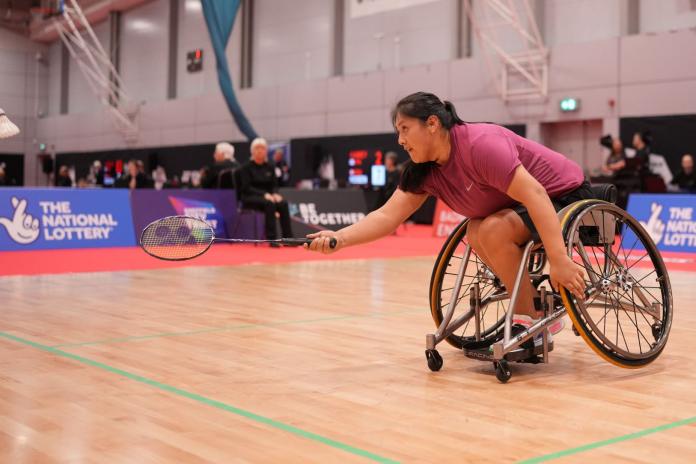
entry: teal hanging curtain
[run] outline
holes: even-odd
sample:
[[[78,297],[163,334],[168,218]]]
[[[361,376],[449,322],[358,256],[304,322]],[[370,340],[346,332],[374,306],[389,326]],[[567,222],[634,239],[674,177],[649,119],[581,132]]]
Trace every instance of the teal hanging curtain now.
[[[240,6],[240,0],[202,0],[203,12],[215,54],[217,71],[220,88],[225,98],[228,107],[239,129],[250,140],[256,138],[257,134],[244,114],[234,92],[227,59],[225,52],[238,10]]]

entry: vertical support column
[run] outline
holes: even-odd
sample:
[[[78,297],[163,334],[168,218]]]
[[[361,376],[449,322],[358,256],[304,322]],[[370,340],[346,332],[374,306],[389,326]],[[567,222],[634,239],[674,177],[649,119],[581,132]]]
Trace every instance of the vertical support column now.
[[[536,22],[542,40],[546,45],[546,30],[545,26],[546,22],[546,0],[537,0],[531,5],[534,13],[534,18]]]
[[[169,17],[169,40],[168,79],[167,99],[175,99],[177,96],[178,46],[179,26],[179,0],[170,0]]]
[[[531,121],[526,124],[526,131],[525,138],[536,141],[540,143],[544,143],[542,139],[541,128],[541,124],[537,121]]]
[[[344,66],[344,36],[345,14],[345,0],[334,0],[334,24],[333,47],[333,57],[332,76],[339,76],[343,74]]]
[[[69,110],[68,106],[69,96],[69,73],[70,57],[69,52],[65,44],[61,44],[61,55],[60,78],[60,97],[59,114],[67,114]]]
[[[457,0],[456,5],[456,10],[455,14],[456,18],[456,34],[455,59],[467,58],[472,56],[472,28],[471,21],[466,11],[464,4],[464,0]]]
[[[117,11],[113,11],[109,13],[109,29],[110,33],[109,48],[109,58],[117,74],[120,72],[120,53],[121,31],[121,12]],[[118,106],[118,100],[119,82],[113,71],[109,71],[109,80],[115,89],[115,96],[109,96],[109,102],[111,106]]]
[[[253,81],[253,74],[252,70],[253,66],[252,52],[253,48],[253,0],[242,0],[241,5],[242,24],[241,67],[240,88],[248,88],[252,87]]]
[[[619,6],[620,20],[620,35],[635,35],[640,33],[640,2],[633,0],[622,0]]]

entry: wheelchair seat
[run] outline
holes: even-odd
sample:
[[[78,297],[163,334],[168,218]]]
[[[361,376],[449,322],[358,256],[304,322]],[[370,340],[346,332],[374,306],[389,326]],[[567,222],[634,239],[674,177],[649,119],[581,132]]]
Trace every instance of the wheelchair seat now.
[[[596,199],[602,200],[616,205],[618,195],[618,191],[615,185],[611,184],[595,184],[590,187]]]

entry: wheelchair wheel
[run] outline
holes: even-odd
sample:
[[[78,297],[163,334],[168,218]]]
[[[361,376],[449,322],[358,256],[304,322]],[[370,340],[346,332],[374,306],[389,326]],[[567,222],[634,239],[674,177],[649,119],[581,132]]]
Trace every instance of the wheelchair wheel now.
[[[577,331],[595,352],[608,361],[621,367],[636,368],[649,364],[659,356],[665,347],[671,326],[673,308],[670,281],[665,265],[653,241],[637,220],[615,205],[597,200],[587,200],[575,203],[561,220],[569,256],[585,270],[586,289],[584,301],[579,301],[561,288],[561,296]]]
[[[437,328],[441,324],[448,309],[460,266],[466,265],[464,276],[456,302],[453,320],[462,315],[470,313],[469,319],[456,333],[446,338],[447,342],[458,349],[473,347],[477,344],[486,345],[492,343],[502,328],[506,311],[509,304],[509,298],[501,284],[494,274],[481,260],[471,248],[467,262],[461,263],[465,259],[467,220],[465,220],[454,229],[443,246],[436,261],[431,278],[430,287],[430,304],[432,317]],[[470,298],[473,286],[478,283],[480,291],[480,297],[485,306],[481,309],[480,332],[481,340],[476,343],[475,332],[475,319],[470,307]]]

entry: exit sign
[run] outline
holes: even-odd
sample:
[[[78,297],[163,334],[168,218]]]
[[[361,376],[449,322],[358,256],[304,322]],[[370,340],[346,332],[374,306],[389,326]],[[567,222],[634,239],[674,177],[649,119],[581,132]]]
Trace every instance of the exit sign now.
[[[578,111],[580,107],[580,100],[575,98],[565,98],[560,101],[560,108],[562,112],[569,112]]]

